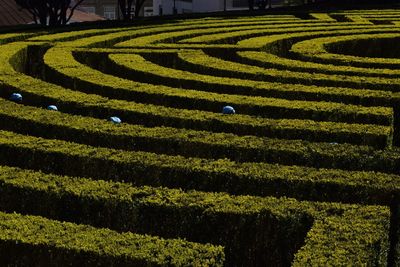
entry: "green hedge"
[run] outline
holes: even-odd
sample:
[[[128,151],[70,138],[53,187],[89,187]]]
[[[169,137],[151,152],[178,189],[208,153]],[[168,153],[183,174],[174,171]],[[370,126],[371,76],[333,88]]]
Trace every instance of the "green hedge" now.
[[[43,34],[29,38],[27,41],[40,42],[55,42],[72,41],[77,39],[93,37],[99,34],[103,36],[108,34],[112,34],[116,32],[131,30],[131,28],[126,27],[124,28],[99,29],[93,29],[77,30],[79,31],[68,29],[69,28],[63,29],[67,31],[58,32],[55,29],[55,32],[47,32],[47,34]]]
[[[169,238],[183,238],[190,241],[223,245],[226,257],[226,266],[288,266],[292,260],[294,254],[301,246],[305,236],[312,223],[311,216],[302,211],[302,206],[308,205],[272,198],[234,197],[221,193],[184,192],[177,190],[162,188],[135,188],[126,184],[50,175],[6,167],[2,167],[0,173],[0,209],[40,215],[59,220],[64,220],[122,231],[134,231],[135,233],[148,234]],[[285,210],[290,206],[291,210]]]
[[[325,46],[325,48],[328,53],[345,54],[360,57],[387,58],[399,58],[400,54],[399,56],[397,49],[393,49],[393,44],[399,42],[399,37],[395,34],[377,34],[373,36],[371,35],[360,35],[356,34],[353,39],[349,40],[340,40],[333,42],[328,42]],[[400,70],[396,69],[392,70],[393,74],[399,74]]]
[[[52,48],[44,56],[45,63],[52,69],[48,71],[47,77],[51,76],[53,80],[63,81],[62,83],[68,86],[72,86],[76,89],[99,94],[105,94],[121,98],[125,95],[129,95],[137,101],[149,103],[166,105],[174,107],[205,110],[220,110],[220,107],[228,103],[235,106],[240,113],[249,114],[266,117],[279,118],[295,118],[334,121],[391,125],[392,121],[392,113],[391,109],[383,107],[366,107],[336,103],[324,102],[302,101],[290,101],[283,99],[257,97],[222,94],[192,90],[184,90],[158,85],[154,85],[136,82],[123,79],[110,75],[102,73],[78,62],[72,57],[72,52],[64,48]]]
[[[34,37],[26,42],[4,43],[0,48],[0,96],[7,99],[12,92],[21,92],[24,97],[23,106],[0,99],[0,164],[40,170],[47,173],[95,178],[93,180],[48,174],[8,167],[0,167],[0,205],[2,210],[23,212],[123,231],[129,230],[169,238],[185,238],[191,241],[225,246],[226,262],[222,247],[204,246],[179,240],[146,239],[151,249],[161,249],[161,265],[209,265],[244,266],[287,265],[302,266],[351,265],[382,266],[395,261],[399,247],[398,237],[400,173],[400,149],[390,147],[394,126],[397,134],[397,103],[400,93],[396,93],[396,70],[368,70],[365,75],[357,75],[362,68],[330,66],[303,80],[293,74],[316,69],[317,63],[293,64],[290,73],[280,70],[298,59],[288,51],[289,44],[315,36],[324,29],[328,37],[342,32],[387,32],[393,25],[371,25],[372,18],[386,12],[364,17],[361,12],[344,12],[351,23],[336,23],[326,14],[311,14],[315,19],[304,20],[293,17],[266,16],[226,20],[217,18],[174,22],[158,25],[81,31]],[[88,241],[81,246],[97,245],[90,251],[61,247],[57,244],[71,244],[65,236],[31,236],[27,227],[15,228],[22,219],[2,227],[0,218],[0,249],[12,264],[20,259],[25,264],[34,258],[45,263],[49,258],[83,265],[89,261],[100,265],[133,264],[129,257],[133,252],[106,254],[96,249],[112,246],[104,233],[100,243]],[[130,56],[113,55],[124,70],[132,66],[147,77],[158,77],[160,82],[170,81],[172,87],[136,82],[99,72],[109,61],[105,56],[113,52]],[[271,73],[254,79],[282,79],[282,83],[233,80],[214,78],[211,82],[206,75],[194,75],[176,70],[172,73],[167,67],[184,67],[183,59],[193,69],[245,78],[269,68]],[[245,67],[235,61],[249,51],[271,49],[263,67]],[[49,48],[37,72],[44,81],[28,76],[33,55],[38,58]],[[295,82],[345,84],[358,89],[290,84]],[[198,91],[173,88],[177,79],[187,79]],[[240,115],[228,116],[218,115],[225,104],[233,105]],[[391,206],[391,215],[387,207],[320,203],[314,201],[345,202]],[[124,123],[117,126],[104,120],[112,115],[121,117]],[[52,112],[34,107],[44,107],[55,103],[62,112]],[[158,49],[160,58],[134,55],[151,52]],[[177,255],[180,245],[194,250]],[[224,191],[232,194],[199,192],[189,190]],[[142,185],[171,187],[180,189],[137,187]],[[29,243],[19,244],[20,236],[28,236]],[[1,238],[14,229],[10,242]],[[299,199],[277,199],[269,196],[295,197]],[[297,118],[309,120],[278,120],[277,118]],[[163,53],[173,53],[172,58],[162,58]],[[194,53],[192,49],[204,49],[205,53]],[[240,194],[266,196],[270,197],[236,196]],[[231,95],[230,87],[235,88],[238,95]],[[297,101],[269,98],[265,96],[293,99]],[[237,50],[239,57],[227,58]],[[129,152],[123,145],[136,146]],[[288,56],[283,63],[273,61]],[[262,98],[245,94],[265,94]],[[50,225],[66,224],[50,220]],[[133,124],[142,123],[154,129]],[[277,140],[270,137],[299,140]],[[55,243],[49,237],[61,239]],[[38,245],[31,240],[44,241]],[[362,145],[339,144],[346,142]]]
[[[292,266],[296,267],[311,266],[387,266],[388,263],[387,258],[388,247],[382,244],[382,237],[387,236],[389,231],[387,218],[383,214],[387,213],[379,207],[368,208],[362,209],[355,211],[345,211],[342,216],[347,218],[352,222],[347,224],[343,222],[343,218],[336,216],[325,218],[315,222],[312,229],[308,232],[304,246],[296,253]],[[342,236],[350,237],[345,242]],[[359,238],[365,235],[366,238]],[[382,216],[377,215],[382,214]]]
[[[289,139],[301,139],[311,141],[362,144],[380,147],[391,146],[391,127],[376,125],[353,124],[330,122],[320,122],[311,120],[273,119],[256,117],[240,114],[233,116],[225,116],[219,113],[178,109],[152,105],[148,105],[125,101],[111,100],[91,95],[86,95],[67,91],[68,95],[59,95],[66,91],[60,87],[48,87],[44,91],[40,83],[32,84],[28,87],[22,86],[26,83],[19,80],[21,87],[19,91],[24,94],[24,103],[42,107],[54,102],[64,112],[86,116],[91,116],[104,119],[117,113],[125,122],[145,125],[149,127],[160,126],[231,133],[239,135],[252,135],[266,137]],[[30,116],[32,120],[36,114],[27,114],[23,108],[20,114],[15,106],[3,101],[5,110],[13,109],[12,113],[4,114],[9,118],[18,116],[23,117]],[[14,90],[4,88],[0,95],[7,98]],[[17,119],[6,125],[10,129],[17,125],[21,126]],[[43,113],[55,118],[63,115]],[[25,127],[29,122],[24,121]],[[94,121],[88,118],[87,121]],[[95,104],[97,99],[99,103]]]
[[[177,109],[165,107],[118,100],[111,100],[97,95],[80,93],[47,83],[41,81],[25,75],[19,74],[9,65],[3,64],[1,72],[5,74],[1,79],[3,80],[1,95],[7,98],[13,91],[17,90],[24,94],[24,102],[43,107],[50,103],[55,103],[65,111],[72,113],[100,117],[104,118],[111,115],[119,114],[126,122],[142,123],[151,126],[168,125],[181,128],[208,129],[215,124],[215,131],[230,131],[240,134],[256,134],[260,135],[269,125],[278,123],[277,121],[260,118],[256,118],[244,115],[238,115],[234,117],[223,116],[218,113]],[[17,64],[17,61],[22,61],[27,57],[26,44],[8,46],[7,53],[0,54],[6,62],[11,59],[15,64],[17,69],[23,69],[23,64]],[[296,121],[285,120],[289,123],[296,124]],[[218,106],[218,111],[222,108]],[[323,127],[331,127],[323,125]]]
[[[288,26],[282,25],[277,25],[276,27],[260,29],[253,29],[238,31],[223,33],[219,33],[213,34],[212,32],[207,35],[201,35],[197,37],[183,39],[181,44],[188,43],[199,43],[210,44],[214,43],[233,44],[238,43],[239,47],[250,49],[260,48],[265,45],[260,42],[252,42],[255,39],[281,34],[288,34],[296,32],[300,32],[325,31],[325,34],[331,32],[348,29],[349,27],[353,29],[365,29],[367,26],[363,24],[348,23],[334,24],[330,22],[316,22],[312,20],[308,21],[303,20]]]
[[[303,73],[308,72],[318,79],[318,73],[326,73],[328,68],[326,64],[321,64],[292,60],[265,52],[251,51],[238,51],[235,55],[235,60],[243,63],[234,62],[210,56],[200,51],[181,51],[178,55],[180,63],[186,68],[204,72],[206,71],[226,76],[240,77],[248,79],[256,79],[264,80],[265,73],[272,74],[279,76],[284,72],[288,70],[293,70],[298,72],[298,77],[303,76]],[[287,98],[314,100],[319,99],[321,100],[354,104],[381,106],[390,106],[391,102],[391,93],[386,90],[375,90],[348,88],[321,86],[316,86],[317,82],[309,80],[306,82],[314,85],[291,84],[277,83],[270,83],[270,90],[264,90],[273,96]],[[348,71],[343,73],[335,69],[334,74],[349,75]],[[354,75],[360,75],[361,71],[359,67],[358,70]],[[266,84],[261,88],[267,89]],[[258,66],[253,66],[255,61]]]
[[[228,27],[222,28],[221,27],[234,25],[240,28],[262,28],[266,22],[272,24],[285,22],[273,17],[264,19],[250,18],[243,20],[226,20],[222,21],[218,20],[214,21],[212,20],[201,23],[195,20],[182,21],[169,23],[164,23],[163,25],[137,26],[112,29],[101,29],[102,35],[92,36],[94,32],[91,30],[87,30],[75,32],[70,32],[48,35],[40,36],[30,39],[33,41],[72,41],[64,45],[77,47],[92,46],[111,46],[115,44],[118,46],[122,45],[131,47],[130,40],[134,40],[133,46],[146,45],[155,41],[164,40],[163,36],[170,40],[175,38],[185,32],[185,35],[194,35],[208,32],[213,29],[216,31],[228,32],[234,30]]]
[[[156,154],[145,152],[132,152],[103,148],[94,147],[57,140],[50,140],[1,131],[0,140],[0,164],[28,168],[61,174],[119,181],[125,181],[138,185],[163,186],[210,191],[225,191],[234,194],[241,194],[287,196],[305,199],[328,201],[337,201],[390,204],[396,196],[399,186],[399,176],[390,174],[370,172],[352,171],[345,171],[334,169],[317,169],[306,167],[289,166],[261,163],[240,163],[225,159],[215,160]],[[312,155],[312,146],[301,149],[295,142],[292,150],[272,152],[275,162],[279,162],[285,157],[286,163],[293,164],[296,158],[304,157],[308,164],[325,164],[331,167],[339,166],[354,169],[381,171],[399,173],[399,153],[352,147],[344,145],[333,145],[320,146],[320,151]]]
[[[356,116],[351,112],[355,112],[350,109],[354,108],[358,109],[357,113],[358,112],[356,121],[386,123],[390,124],[392,119],[389,109],[379,108],[374,108],[376,114],[372,115],[364,114],[366,112],[371,112],[371,108],[365,108],[340,105],[342,107],[347,109],[346,112],[349,112],[349,114],[344,113],[342,118],[330,118],[335,113],[329,114],[329,111],[325,113],[318,112],[319,114],[312,115],[312,119],[322,119],[314,116],[319,115],[323,117],[328,116],[328,117],[324,119],[334,120],[344,120],[348,117]],[[35,79],[33,84],[32,79],[25,76],[22,76],[25,78],[16,77],[14,85],[22,90],[30,90],[25,88],[24,84],[28,83],[30,87],[34,86],[41,83],[40,81],[35,81]],[[64,96],[74,97],[75,99],[78,97],[85,97],[77,93],[66,90]],[[212,101],[214,102],[209,102],[209,104],[216,107],[209,107],[214,110],[219,109],[223,103],[219,103]],[[337,105],[325,103],[328,109],[331,108],[336,110],[338,103]],[[90,97],[95,99],[96,103],[104,103],[104,100],[99,100],[102,98],[92,96]],[[45,88],[48,90],[41,90],[46,96],[53,91],[49,91],[49,88]],[[13,84],[12,79],[7,75],[7,83]],[[288,104],[293,102],[286,102],[288,101],[281,100],[282,104],[286,103]],[[322,105],[322,103],[318,104],[318,106],[314,101],[314,105],[317,105],[319,109]],[[103,86],[102,91],[110,89],[107,87]],[[298,104],[306,104],[311,102],[305,102],[303,103],[299,101]],[[14,48],[17,49],[23,47],[23,43],[21,46]],[[308,111],[304,111],[306,114],[312,112]],[[14,71],[7,70],[10,74]],[[31,90],[38,93],[38,90]],[[114,106],[118,106],[117,103],[113,104]],[[88,104],[91,102],[87,100]],[[312,108],[312,106],[306,108]],[[268,111],[272,113],[272,110]],[[385,112],[387,114],[381,114]],[[50,89],[52,87],[49,85]],[[287,114],[285,110],[285,115]],[[117,91],[118,93],[121,91]],[[163,99],[157,101],[164,100]],[[297,116],[299,116],[296,112]],[[115,91],[117,90],[110,90]],[[60,94],[60,92],[57,93]]]
[[[251,66],[225,60],[210,56],[201,51],[181,50],[177,55],[168,51],[166,53],[156,52],[137,51],[143,56],[132,54],[127,55],[121,54],[111,54],[108,60],[104,54],[96,53],[79,53],[78,58],[85,58],[89,63],[91,57],[97,61],[89,64],[98,65],[99,58],[104,58],[100,65],[112,70],[112,74],[120,77],[144,82],[150,80],[154,83],[176,87],[189,88],[221,93],[232,93],[259,96],[313,101],[318,100],[351,104],[370,103],[376,103],[389,105],[391,96],[389,92],[372,90],[334,87],[325,87],[330,84],[336,86],[336,82],[326,77],[319,82],[321,75],[300,73],[286,75],[288,71],[277,69],[266,69],[255,66]],[[175,64],[184,71],[175,69]],[[339,80],[343,81],[343,77],[336,75]],[[217,77],[212,75],[225,76]],[[262,80],[255,81],[251,79]]]
[[[130,150],[141,150],[172,154],[176,153],[191,156],[233,158],[240,161],[262,161],[268,151],[264,146],[268,141],[265,137],[275,137],[294,139],[308,139],[314,141],[322,140],[328,142],[334,141],[342,143],[366,144],[379,148],[391,147],[392,131],[389,127],[373,125],[355,125],[339,123],[322,123],[318,126],[311,122],[305,121],[294,121],[290,124],[285,125],[281,123],[275,126],[273,121],[264,127],[265,132],[264,137],[248,136],[241,136],[225,133],[215,133],[208,131],[197,131],[185,129],[179,129],[168,127],[154,127],[150,128],[139,125],[134,125],[123,123],[117,127],[104,119],[100,119],[71,115],[60,112],[52,112],[34,107],[24,106],[0,99],[1,108],[0,113],[0,119],[3,123],[2,129],[31,135],[55,139],[60,139],[97,146],[102,146]],[[243,159],[242,156],[251,156]]]
[[[262,66],[296,70],[297,71],[305,71],[319,73],[331,73],[354,76],[358,75],[380,77],[393,77],[399,75],[400,71],[395,69],[388,69],[366,68],[328,64],[317,63],[308,61],[297,60],[293,58],[284,58],[274,54],[257,51],[239,51],[237,53],[239,57],[238,61],[244,63]],[[368,92],[368,94],[375,92],[379,97],[379,93],[383,95],[387,94],[389,98],[389,92],[386,90],[378,91],[380,90],[372,90],[362,89],[363,92]],[[357,93],[358,89],[352,89]]]
[[[7,266],[29,266],[33,265],[76,266],[171,266],[223,266],[224,258],[223,248],[219,246],[203,245],[180,240],[165,240],[160,238],[130,233],[119,233],[106,229],[97,229],[90,226],[55,221],[35,216],[25,216],[17,214],[7,214],[0,211],[0,261]]]
[[[32,36],[39,34],[40,33],[7,33],[1,34],[0,32],[0,45],[2,45],[8,43],[24,40]]]
[[[272,21],[255,20],[246,23],[240,22],[241,23],[225,22],[211,25],[214,27],[203,25],[191,28],[184,28],[175,26],[175,30],[170,32],[164,32],[157,34],[153,34],[130,39],[116,44],[116,47],[140,47],[152,45],[156,46],[164,46],[163,42],[166,43],[181,43],[180,46],[186,46],[186,44],[197,43],[210,43],[210,39],[206,39],[209,35],[214,36],[218,34],[222,37],[227,37],[238,36],[241,31],[241,38],[248,37],[253,35],[281,33],[285,31],[287,32],[301,28],[321,27],[328,28],[330,27],[330,23],[323,22],[319,23],[303,21],[298,21],[294,20],[290,22],[271,20]],[[220,39],[218,43],[222,43]],[[226,42],[231,44],[234,42]]]
[[[210,90],[220,84],[222,88],[230,86],[233,93],[236,88],[245,87],[254,88],[252,94],[263,96],[273,85],[267,82],[281,83],[284,85],[274,88],[284,87],[288,88],[293,84],[317,86],[324,87],[328,86],[333,87],[347,87],[347,90],[354,88],[376,90],[397,90],[394,84],[399,83],[398,77],[366,77],[360,73],[361,77],[357,76],[351,76],[340,74],[309,73],[304,71],[300,72],[296,71],[271,68],[262,68],[254,66],[242,65],[228,60],[224,60],[206,55],[202,52],[191,52],[185,59],[192,64],[199,64],[203,68],[206,75],[168,68],[156,64],[166,65],[163,61],[164,58],[168,57],[168,53],[164,55],[153,56],[151,60],[153,62],[145,61],[134,54],[124,55],[111,55],[110,58],[118,64],[125,66],[132,71],[152,77],[163,84],[177,87],[181,86],[185,88],[204,88]],[[222,76],[226,76],[227,72],[230,77],[215,77],[215,75]],[[344,88],[336,88],[336,94],[340,89],[345,92]],[[246,73],[246,77],[240,77],[242,73]],[[114,75],[120,76],[117,70]],[[320,91],[328,91],[325,87]],[[259,81],[253,81],[254,77]],[[140,74],[133,77],[140,77]]]
[[[386,66],[377,64],[376,59],[359,58],[359,62],[367,60],[369,64],[365,64],[364,67],[356,62],[345,61],[345,55],[329,55],[331,62],[326,57],[328,56],[320,41],[336,41],[338,37],[337,35],[341,35],[341,38],[353,39],[354,34],[363,34],[372,36],[379,35],[385,35],[399,31],[391,25],[380,25],[361,29],[357,28],[338,30],[332,32],[321,31],[297,32],[280,35],[263,36],[251,38],[239,42],[239,46],[247,47],[252,46],[262,48],[269,53],[279,55],[284,55],[284,57],[274,57],[268,60],[268,66],[273,66],[287,69],[300,70],[305,70],[309,72],[335,74],[344,74],[354,76],[370,76],[396,78],[397,70],[387,68],[390,61],[386,60]],[[325,64],[317,64],[317,58]],[[245,51],[239,53],[251,53],[254,51]],[[372,68],[373,65],[384,68]],[[397,66],[392,61],[391,66]],[[358,77],[352,77],[353,80]],[[340,65],[339,60],[342,62]]]
[[[304,258],[312,256],[318,259],[343,263],[378,263],[378,267],[387,260],[388,248],[388,237],[390,213],[387,208],[376,206],[364,206],[308,202],[301,202],[291,199],[262,198],[249,196],[232,196],[222,193],[184,192],[180,190],[147,187],[137,188],[124,184],[52,175],[1,166],[0,185],[1,208],[27,212],[62,220],[67,220],[125,231],[133,229],[137,232],[163,236],[170,238],[183,237],[196,242],[219,244],[225,246],[226,266],[288,266],[299,247],[303,246],[296,258],[297,263],[308,262]],[[327,245],[327,240],[334,240],[331,246]],[[343,254],[344,249],[350,250]]]
[[[64,111],[86,115],[105,118],[119,113],[125,122],[139,123],[151,126],[158,126],[163,125],[181,128],[189,128],[222,132],[230,132],[242,135],[252,134],[250,135],[273,136],[287,138],[303,138],[318,141],[358,142],[367,144],[374,144],[370,141],[371,126],[365,125],[351,125],[338,123],[291,120],[279,120],[260,118],[237,114],[233,117],[209,112],[184,110],[117,100],[109,100],[100,96],[83,94],[49,84],[25,75],[20,75],[5,65],[3,71],[9,74],[2,79],[7,84],[14,87],[24,94],[24,102],[39,106],[45,106],[51,103],[55,103]],[[27,57],[26,51],[23,49],[24,43],[9,50],[11,55],[19,51],[14,57],[20,60]],[[15,90],[8,86],[3,88],[1,95],[6,98]],[[366,132],[362,136],[349,133],[357,129],[361,132]],[[386,142],[379,141],[379,146]],[[3,54],[6,58],[11,56]],[[344,135],[338,133],[339,129]],[[377,129],[381,126],[373,126]],[[387,133],[386,129],[381,133]],[[337,132],[332,136],[331,132]],[[352,137],[347,137],[348,133]]]
[[[400,82],[395,76],[395,72],[391,73],[391,77],[366,77],[361,69],[356,75],[352,75],[337,73],[328,73],[330,74],[312,72],[308,69],[302,66],[303,70],[297,71],[279,68],[265,68],[232,62],[228,60],[224,60],[214,56],[210,56],[201,51],[183,51],[179,53],[179,57],[190,64],[194,64],[199,65],[198,68],[203,67],[208,73],[219,74],[231,73],[233,77],[238,77],[250,79],[259,79],[265,81],[275,81],[283,83],[294,83],[301,88],[299,85],[311,85],[313,89],[317,85],[321,88],[319,93],[316,88],[314,93],[338,94],[342,94],[345,99],[347,94],[361,98],[363,97],[361,92],[367,89],[374,90],[378,90],[387,91],[396,89],[391,84]],[[252,83],[261,89],[267,87],[267,83],[251,81],[244,81],[251,86]],[[123,62],[127,62],[129,58],[124,59],[119,59]],[[348,94],[344,88],[334,88],[339,86],[347,88]],[[351,92],[355,88],[361,88],[355,92]],[[376,95],[382,95],[386,93],[377,92]],[[155,59],[154,62],[158,63],[161,59]],[[114,59],[121,55],[112,55]],[[280,62],[280,58],[276,58],[276,62]],[[218,78],[222,81],[219,83],[223,84],[223,78]],[[324,92],[332,89],[331,93]],[[192,79],[189,75],[187,79]],[[136,62],[135,66],[140,65]],[[262,54],[268,55],[267,52]],[[175,73],[172,71],[171,76]]]
[[[362,38],[388,38],[398,36],[398,30],[383,32],[380,34],[362,34],[362,32],[358,34],[349,36],[323,37],[301,42],[298,43],[293,46],[291,51],[304,60],[308,60],[324,62],[335,64],[349,64],[353,66],[357,66],[367,68],[381,68],[398,69],[400,66],[400,59],[390,58],[359,57],[349,55],[333,54],[326,51],[324,47],[327,46],[333,46],[335,42],[341,42],[349,40],[356,40]],[[387,85],[390,89],[396,85],[388,82]],[[386,82],[381,79],[377,81]],[[393,83],[397,79],[392,79]],[[399,89],[396,86],[395,89]]]

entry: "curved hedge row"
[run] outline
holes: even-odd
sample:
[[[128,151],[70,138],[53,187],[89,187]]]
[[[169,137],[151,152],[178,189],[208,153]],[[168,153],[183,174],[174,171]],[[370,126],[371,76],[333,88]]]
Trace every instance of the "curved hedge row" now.
[[[166,188],[132,187],[125,184],[101,181],[95,182],[87,179],[57,176],[7,167],[3,169],[0,177],[1,209],[38,214],[60,220],[76,221],[102,227],[107,227],[121,231],[133,230],[169,237],[180,236],[192,241],[224,244],[227,265],[255,266],[260,265],[288,265],[292,261],[294,252],[298,249],[304,238],[309,251],[316,250],[313,256],[305,251],[297,256],[295,263],[300,266],[308,261],[307,257],[323,257],[327,261],[332,250],[350,249],[361,253],[351,259],[354,263],[375,262],[383,263],[388,249],[388,240],[389,212],[384,207],[302,202],[291,199],[262,198],[247,196],[231,196],[220,193],[185,192]],[[201,265],[202,260],[209,265],[216,266],[222,258],[217,248],[204,247],[203,251],[190,243],[187,247],[193,246],[199,250],[199,263],[190,263]],[[315,241],[316,237],[337,240],[334,246],[328,248]],[[172,257],[172,265],[186,265],[182,259],[190,259],[185,250],[179,258],[181,262]],[[23,194],[25,197],[23,206],[15,207],[15,195]],[[352,228],[359,223],[366,223],[361,231],[363,235],[352,232]],[[348,259],[336,257],[334,263],[345,263]],[[65,202],[69,203],[67,210],[58,208]],[[169,249],[159,245],[165,254]],[[175,245],[173,249],[181,249]],[[305,236],[310,227],[310,232]]]
[[[381,38],[396,42],[399,29],[399,10],[349,10],[341,12],[226,18],[208,18],[157,22],[100,29],[92,28],[0,34],[0,261],[10,265],[63,265],[152,266],[397,266],[400,262],[400,139],[398,58],[360,57],[369,53],[349,51]],[[220,114],[225,105],[233,106],[237,114]],[[11,93],[21,93],[22,101],[10,101]],[[112,116],[120,117],[122,124],[110,122]],[[45,109],[50,105],[57,105],[58,111]]]
[[[175,266],[223,266],[224,260],[224,248],[171,239],[165,240],[155,237],[129,233],[120,233],[106,229],[100,229],[89,226],[51,220],[36,216],[25,216],[17,214],[9,214],[0,212],[0,248],[2,252],[0,258],[3,264],[25,266],[35,264],[53,264],[61,266],[70,265],[84,265],[91,264],[99,266],[145,266],[164,266],[168,265]]]
[[[293,46],[291,51],[308,60],[320,60],[324,62],[328,62],[334,64],[342,64],[360,66],[367,68],[390,68],[399,69],[400,59],[392,58],[361,57],[346,55],[342,55],[339,57],[335,54],[328,53],[325,49],[337,45],[336,43],[344,42],[348,40],[355,42],[361,39],[366,39],[370,40],[377,39],[391,39],[398,37],[398,33],[385,33],[381,34],[360,34],[348,36],[339,36],[322,38],[318,38],[297,43]],[[393,73],[397,73],[395,69]],[[391,81],[395,84],[399,83]]]
[[[109,96],[111,94],[116,97],[123,98],[123,93],[134,97],[137,101],[154,104],[158,104],[187,109],[197,109],[210,111],[229,103],[236,106],[245,114],[274,118],[313,119],[319,121],[331,121],[378,124],[389,125],[392,123],[392,110],[382,107],[368,107],[345,105],[338,103],[303,101],[289,101],[284,99],[274,98],[266,98],[229,94],[222,94],[211,92],[195,90],[182,90],[177,88],[160,85],[152,85],[148,83],[142,83],[120,78],[109,74],[105,74],[83,65],[74,59],[72,53],[66,49],[59,49],[53,48],[46,52],[44,56],[44,61],[50,69],[46,75],[56,77],[77,90],[84,90],[90,93],[96,93],[100,91]],[[100,86],[98,81],[102,81]]]

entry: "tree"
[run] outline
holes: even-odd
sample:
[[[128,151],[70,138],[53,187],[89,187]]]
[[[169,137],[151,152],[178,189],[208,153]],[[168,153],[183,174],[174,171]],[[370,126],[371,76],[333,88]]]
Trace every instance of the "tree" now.
[[[136,17],[138,17],[145,1],[146,0],[118,0],[118,4],[122,14],[124,20],[131,20],[132,18],[132,13],[131,11],[133,3],[135,8],[134,15]]]
[[[25,9],[32,14],[34,22],[43,25],[53,26],[64,25],[70,20],[75,10],[84,0],[70,1],[72,0],[14,0],[21,8]],[[69,9],[69,14],[67,14],[68,12]]]
[[[257,0],[256,2],[256,6],[257,5],[259,10],[265,10],[267,5],[267,0]]]
[[[129,20],[133,17],[130,16],[132,15],[131,13],[132,5],[134,0],[118,0],[118,4],[121,11],[122,17],[123,15],[123,20]]]
[[[145,1],[147,0],[136,0],[135,3],[135,17],[138,17],[141,9],[142,9],[143,6]]]
[[[254,10],[254,0],[248,0],[249,11],[250,10]]]

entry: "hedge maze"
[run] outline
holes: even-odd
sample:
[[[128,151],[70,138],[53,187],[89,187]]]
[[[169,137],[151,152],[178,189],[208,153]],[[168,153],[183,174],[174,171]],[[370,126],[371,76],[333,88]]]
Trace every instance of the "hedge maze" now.
[[[84,29],[60,32],[9,33],[0,35],[0,262],[13,266],[71,266],[397,266],[400,262],[400,138],[400,12],[396,10],[356,10],[341,12],[196,19],[101,29]],[[222,108],[229,105],[235,108],[236,115],[221,114]],[[22,101],[10,101],[12,93],[21,93]],[[123,123],[113,123],[108,119],[113,116],[119,117]],[[54,104],[59,111],[45,109]]]

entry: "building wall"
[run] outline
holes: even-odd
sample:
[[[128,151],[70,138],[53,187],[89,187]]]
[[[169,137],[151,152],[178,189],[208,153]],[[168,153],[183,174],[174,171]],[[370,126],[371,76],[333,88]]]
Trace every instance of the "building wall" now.
[[[201,13],[204,12],[224,11],[224,0],[146,0],[143,8],[141,12],[141,16],[162,15],[170,15],[174,13],[174,6],[178,14],[197,12]],[[91,11],[87,8],[95,8],[95,13],[101,16],[111,19],[121,17],[119,15],[120,11],[117,4],[118,0],[85,0],[81,7],[87,11]],[[229,10],[248,9],[248,0],[226,0],[226,9]],[[280,5],[286,2],[294,2],[298,1],[302,2],[308,0],[271,0],[273,5]],[[113,10],[115,17],[111,16]]]
[[[203,0],[205,1],[198,0],[194,0],[193,7],[193,11],[196,12],[207,12],[214,11],[223,10],[223,1],[219,1],[213,0],[215,1],[209,0]]]
[[[193,12],[207,12],[224,11],[224,0],[175,0],[175,4],[176,10],[178,14]],[[160,15],[160,9],[162,9],[162,15],[169,15],[173,14],[174,0],[153,0],[153,9],[154,15]],[[239,9],[244,9],[248,8],[248,0],[226,0],[226,10]]]
[[[78,7],[81,9],[88,12],[92,12],[108,19],[116,19],[120,17],[120,12],[118,4],[118,0],[86,0]],[[146,0],[143,7],[141,14],[142,16],[145,15],[153,15],[153,1],[151,0]]]

